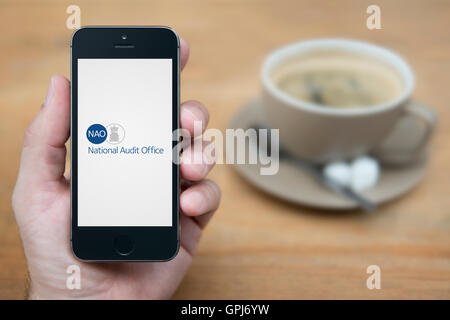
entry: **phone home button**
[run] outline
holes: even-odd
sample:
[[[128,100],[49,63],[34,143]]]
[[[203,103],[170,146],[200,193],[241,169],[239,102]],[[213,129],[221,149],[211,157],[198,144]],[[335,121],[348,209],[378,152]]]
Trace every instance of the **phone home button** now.
[[[134,249],[134,241],[131,237],[124,235],[119,235],[121,236],[117,236],[114,240],[114,248],[118,254],[125,256],[129,255]]]

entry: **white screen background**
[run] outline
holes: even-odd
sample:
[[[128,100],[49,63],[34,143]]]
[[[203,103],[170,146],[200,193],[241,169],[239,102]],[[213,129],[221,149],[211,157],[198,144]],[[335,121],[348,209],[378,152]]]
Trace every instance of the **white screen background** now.
[[[172,59],[78,59],[78,226],[172,226]],[[114,147],[105,142],[97,146],[89,142],[86,137],[87,128],[96,122],[105,126],[111,123],[119,123],[125,130],[125,139],[117,146],[121,147],[144,146],[155,146],[164,148],[164,155],[92,155],[87,152],[88,146]]]

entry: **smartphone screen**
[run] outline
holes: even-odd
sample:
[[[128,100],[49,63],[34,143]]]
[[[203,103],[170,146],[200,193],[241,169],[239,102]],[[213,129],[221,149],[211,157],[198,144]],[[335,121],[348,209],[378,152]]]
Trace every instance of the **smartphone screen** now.
[[[179,39],[174,31],[165,27],[87,27],[77,30],[73,35],[71,53],[71,183],[72,249],[75,256],[86,261],[168,261],[177,254],[179,246],[179,165],[174,159],[174,147],[178,144],[173,139],[173,132],[179,128]]]
[[[172,154],[171,150],[172,134],[172,59],[78,59],[78,213],[78,226],[172,226]]]

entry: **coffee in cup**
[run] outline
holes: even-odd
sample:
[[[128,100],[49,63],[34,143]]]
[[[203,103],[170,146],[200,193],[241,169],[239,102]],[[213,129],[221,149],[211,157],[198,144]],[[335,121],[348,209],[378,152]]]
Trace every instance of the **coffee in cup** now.
[[[280,130],[280,142],[288,151],[302,159],[320,163],[349,159],[368,153],[373,153],[380,157],[395,159],[399,162],[408,161],[416,156],[426,143],[434,126],[434,115],[431,110],[410,100],[414,85],[414,76],[411,69],[403,59],[388,49],[360,41],[347,39],[317,39],[292,44],[271,53],[264,62],[262,70],[262,110],[269,126]],[[425,134],[419,144],[407,150],[388,150],[382,148],[383,142],[395,128],[397,123],[405,117],[412,117],[425,126]]]
[[[340,108],[369,107],[392,101],[401,94],[404,87],[401,76],[387,64],[367,56],[343,51],[321,50],[323,51],[313,51],[307,54],[285,61],[274,70],[271,75],[272,80],[279,89],[297,99],[310,102],[317,105]]]

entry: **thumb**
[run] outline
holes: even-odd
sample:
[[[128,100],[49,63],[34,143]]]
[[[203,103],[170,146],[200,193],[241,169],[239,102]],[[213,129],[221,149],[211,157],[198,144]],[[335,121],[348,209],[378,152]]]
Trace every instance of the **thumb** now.
[[[69,81],[63,76],[59,75],[55,75],[51,77],[46,99],[38,114],[26,131],[24,136],[19,178],[23,178],[30,183],[37,183],[61,180],[64,174],[66,153],[65,143],[69,137],[70,127],[70,94]]]

